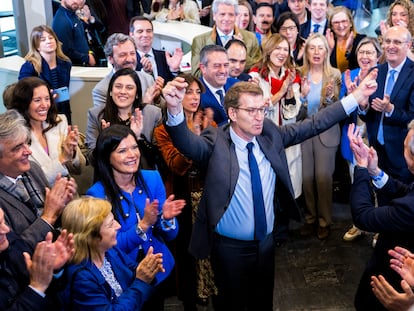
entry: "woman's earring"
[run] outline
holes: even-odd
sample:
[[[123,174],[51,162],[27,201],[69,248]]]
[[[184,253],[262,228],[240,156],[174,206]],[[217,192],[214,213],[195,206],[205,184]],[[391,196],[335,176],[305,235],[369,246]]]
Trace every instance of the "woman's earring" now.
[[[112,97],[112,92],[109,93],[110,97]]]

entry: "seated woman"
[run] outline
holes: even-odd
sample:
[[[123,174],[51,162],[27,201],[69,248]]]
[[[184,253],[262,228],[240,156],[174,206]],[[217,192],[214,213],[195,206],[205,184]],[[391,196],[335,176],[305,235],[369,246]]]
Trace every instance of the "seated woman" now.
[[[138,140],[131,129],[123,125],[116,124],[104,129],[98,138],[94,156],[96,160],[95,174],[98,181],[87,191],[87,195],[102,198],[106,198],[110,201],[115,219],[120,222],[121,226],[118,236],[119,247],[133,260],[137,262],[148,252],[149,247],[153,246],[155,251],[163,254],[163,261],[165,272],[156,274],[154,282],[156,285],[163,281],[171,272],[174,265],[174,258],[164,242],[174,239],[178,232],[178,224],[175,217],[180,214],[185,204],[185,200],[174,200],[174,195],[170,195],[167,199],[165,189],[160,175],[157,170],[139,170],[140,152],[138,145]],[[156,299],[159,307],[163,305],[163,296],[157,292],[161,296]]]
[[[175,21],[182,21],[191,23],[200,24],[200,17],[198,8],[196,2],[191,0],[164,0],[163,7],[159,13],[155,16],[155,20],[162,22]]]
[[[17,110],[25,119],[27,126],[30,130],[31,134],[31,144],[30,148],[32,152],[29,159],[36,162],[41,167],[47,178],[49,184],[53,185],[58,174],[65,176],[72,174],[79,175],[86,163],[86,160],[78,146],[79,138],[79,133],[77,125],[68,126],[66,116],[62,114],[57,114],[56,106],[54,105],[51,92],[46,82],[38,77],[27,77],[18,81],[13,90],[12,101],[9,108]]]
[[[40,25],[33,28],[30,38],[30,49],[25,58],[25,63],[21,66],[18,79],[34,76],[38,77],[47,82],[48,86],[53,89],[56,95],[55,102],[58,112],[66,115],[68,123],[71,124],[71,113],[68,87],[69,89],[70,75],[72,64],[69,58],[62,52],[62,44],[58,39],[53,29],[46,25]]]
[[[61,292],[61,299],[65,310],[140,310],[143,304],[151,294],[152,288],[150,284],[157,273],[163,272],[162,255],[153,253],[152,246],[148,251],[147,255],[137,267],[136,262],[132,261],[117,246],[117,233],[121,225],[115,220],[111,210],[111,204],[104,200],[93,198],[84,197],[73,201],[67,205],[62,216],[62,226],[74,235],[75,251],[70,263],[65,272],[67,276],[67,284],[65,290]]]
[[[152,139],[154,128],[158,125],[161,120],[161,109],[151,104],[155,96],[150,87],[146,92],[143,100],[141,94],[141,83],[135,70],[126,67],[115,72],[110,81],[107,93],[105,107],[99,106],[89,109],[88,114],[86,134],[86,141],[88,149],[88,159],[94,165],[93,150],[95,149],[97,137],[102,130],[110,125],[119,124],[125,125],[131,128],[140,140],[140,145],[147,146]],[[144,168],[153,168],[153,158],[144,154],[141,164]],[[158,87],[155,83],[152,88],[154,89]],[[138,124],[142,118],[142,124]]]

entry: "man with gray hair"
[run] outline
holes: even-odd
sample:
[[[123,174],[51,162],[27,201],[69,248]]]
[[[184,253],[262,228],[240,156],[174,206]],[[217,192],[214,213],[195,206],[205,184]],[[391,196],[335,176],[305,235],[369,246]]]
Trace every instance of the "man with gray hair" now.
[[[109,63],[113,65],[113,70],[99,82],[95,86],[92,91],[93,103],[95,107],[105,105],[109,83],[114,73],[115,72],[120,69],[127,68],[135,69],[137,65],[136,48],[135,42],[133,38],[127,35],[120,33],[114,33],[108,38],[104,48],[104,51]],[[157,79],[157,83],[155,82],[153,77],[143,71],[137,71],[138,76],[141,83],[142,94],[143,98],[148,88],[153,87],[154,85],[162,82],[158,94],[159,94],[164,82],[161,78]]]
[[[77,191],[76,183],[73,178],[69,178],[58,176],[53,187],[49,188],[46,177],[40,167],[29,159],[31,152],[29,144],[30,134],[23,117],[16,110],[9,110],[0,115],[0,206],[3,210],[6,224],[34,250],[37,243],[44,240],[47,233],[51,231],[55,233],[55,226],[66,204],[73,198]]]
[[[260,59],[261,53],[260,47],[256,38],[253,33],[245,30],[239,29],[235,26],[235,20],[238,13],[238,4],[237,0],[214,0],[212,7],[214,24],[212,31],[207,32],[194,38],[192,44],[192,62],[191,60],[192,71],[196,76],[200,76],[199,66],[200,56],[200,52],[203,47],[207,45],[219,45],[224,47],[229,40],[235,38],[244,42],[247,48],[247,53],[246,70],[247,70]]]

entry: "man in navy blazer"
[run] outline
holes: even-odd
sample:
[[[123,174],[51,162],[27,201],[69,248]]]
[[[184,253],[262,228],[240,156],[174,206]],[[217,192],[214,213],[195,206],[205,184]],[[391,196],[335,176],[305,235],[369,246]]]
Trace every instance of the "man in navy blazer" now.
[[[300,28],[300,36],[304,38],[304,39],[308,38],[311,33],[318,32],[325,35],[328,26],[327,15],[327,11],[329,3],[329,0],[310,0],[310,14],[311,18],[306,21]],[[315,29],[315,25],[317,25],[316,27]]]
[[[401,286],[401,277],[390,266],[390,257],[387,251],[397,246],[405,247],[412,252],[414,251],[414,206],[413,202],[414,196],[414,185],[405,183],[393,178],[378,167],[378,158],[374,149],[369,149],[363,142],[358,131],[354,132],[354,126],[352,123],[348,131],[348,136],[351,142],[351,147],[357,163],[354,173],[354,181],[351,189],[350,202],[354,224],[363,230],[371,232],[378,232],[379,236],[373,253],[361,278],[355,298],[355,310],[387,310],[373,294],[371,282],[373,276],[382,275],[398,292],[403,293]],[[408,165],[409,170],[414,173],[414,120],[408,124],[409,131],[404,141],[404,151],[405,161]],[[387,197],[389,202],[376,207],[375,198],[372,194],[373,190],[372,184],[375,186],[375,191]]]
[[[297,144],[324,131],[344,118],[360,104],[367,105],[367,98],[376,88],[376,71],[374,69],[352,94],[320,111],[311,119],[279,127],[265,117],[267,110],[260,87],[250,82],[239,82],[227,91],[224,104],[230,120],[229,124],[219,128],[209,127],[202,132],[200,136],[192,133],[186,123],[181,102],[187,86],[183,78],[178,78],[168,83],[162,91],[167,104],[167,116],[166,127],[175,147],[188,158],[207,168],[203,193],[195,220],[189,250],[197,258],[207,258],[209,254],[219,295],[213,298],[214,310],[249,310],[273,311],[274,271],[274,250],[276,245],[287,238],[289,218],[301,219],[301,214],[296,204],[287,164],[285,152],[286,147]],[[252,182],[248,159],[250,146],[258,167],[262,189],[254,192]],[[254,211],[259,206],[263,207],[264,216],[256,217]],[[263,203],[259,205],[253,197],[262,191]],[[255,224],[258,217],[263,221],[260,227]],[[255,233],[257,229],[263,229],[261,237]]]
[[[220,126],[228,123],[228,117],[224,107],[224,96],[228,89],[235,84],[239,80],[229,77],[229,62],[227,52],[224,48],[218,45],[208,45],[203,47],[200,53],[200,70],[202,74],[201,80],[205,87],[205,91],[201,96],[201,106],[203,109],[210,108],[214,111],[214,121]]]
[[[130,36],[134,38],[137,51],[137,65],[135,69],[138,71],[143,70],[156,78],[160,75],[164,80],[166,82],[170,81],[175,78],[180,71],[180,66],[183,56],[183,51],[178,47],[172,56],[169,52],[157,50],[152,48],[153,40],[153,24],[148,18],[141,16],[134,16],[130,22]]]
[[[360,113],[361,117],[366,123],[369,142],[377,151],[379,160],[379,166],[386,172],[393,177],[405,182],[414,181],[413,175],[409,171],[403,157],[403,144],[407,131],[407,125],[414,117],[414,63],[406,57],[411,45],[411,37],[410,33],[406,28],[399,26],[395,26],[390,28],[385,35],[383,40],[386,63],[379,65],[377,78],[378,88],[374,94],[369,98],[369,109]],[[391,69],[396,71],[394,78],[395,82],[391,94],[385,94]],[[383,144],[378,139],[378,134],[381,122],[383,130]]]

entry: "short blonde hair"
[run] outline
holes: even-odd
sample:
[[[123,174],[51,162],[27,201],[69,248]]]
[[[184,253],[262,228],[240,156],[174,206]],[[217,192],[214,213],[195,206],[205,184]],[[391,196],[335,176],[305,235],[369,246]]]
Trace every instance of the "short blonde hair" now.
[[[101,199],[89,197],[82,197],[72,201],[66,206],[62,215],[62,227],[75,235],[74,236],[75,252],[71,262],[75,264],[78,264],[84,260],[91,260],[98,256],[98,245],[101,240],[100,230],[104,220],[111,212],[112,207],[108,201]]]

